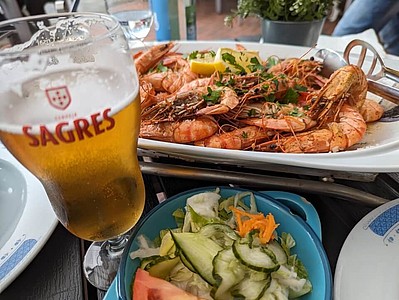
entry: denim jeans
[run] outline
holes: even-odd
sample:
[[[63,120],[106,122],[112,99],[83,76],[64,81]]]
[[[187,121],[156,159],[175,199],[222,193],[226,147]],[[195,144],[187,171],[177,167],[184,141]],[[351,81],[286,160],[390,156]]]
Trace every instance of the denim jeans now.
[[[355,0],[345,12],[335,28],[332,36],[338,36],[359,33],[371,28],[373,28],[377,33],[387,53],[399,56],[399,0]]]

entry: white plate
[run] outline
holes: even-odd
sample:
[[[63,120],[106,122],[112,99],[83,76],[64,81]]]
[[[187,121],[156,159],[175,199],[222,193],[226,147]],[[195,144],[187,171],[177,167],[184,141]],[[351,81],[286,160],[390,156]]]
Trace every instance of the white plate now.
[[[0,178],[3,187],[0,191],[0,197],[0,209],[4,209],[0,213],[3,218],[0,222],[0,236],[8,238],[0,239],[0,293],[20,274],[33,259],[45,244],[55,228],[58,222],[52,209],[47,196],[41,183],[10,154],[0,142],[0,168],[2,172]],[[4,186],[10,186],[9,188],[4,191]],[[19,202],[14,206],[14,202]],[[15,185],[12,181],[15,180]],[[6,221],[3,220],[7,217]]]
[[[278,164],[320,169],[344,171],[371,172],[399,172],[399,121],[393,122],[377,122],[369,126],[365,137],[356,150],[335,153],[305,154],[271,153],[247,151],[241,151],[207,148],[143,139],[139,139],[139,148],[183,158],[243,165],[250,167],[251,165],[259,167],[263,164]],[[258,51],[263,59],[275,54],[281,58],[296,57],[311,57],[317,49],[313,49],[283,45],[252,43],[238,43],[249,49]],[[216,50],[220,47],[234,47],[238,44],[235,42],[179,42],[179,52],[189,53],[195,50],[211,49]],[[386,60],[387,65],[398,67],[399,61],[392,61]]]
[[[339,255],[335,272],[334,299],[339,300],[373,299],[384,300],[388,300],[399,299],[399,198],[378,207],[367,215],[355,226],[346,239]]]

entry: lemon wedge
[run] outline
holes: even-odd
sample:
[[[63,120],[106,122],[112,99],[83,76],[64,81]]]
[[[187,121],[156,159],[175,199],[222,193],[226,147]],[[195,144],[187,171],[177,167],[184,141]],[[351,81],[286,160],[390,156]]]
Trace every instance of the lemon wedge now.
[[[215,54],[214,52],[212,53],[211,52],[207,53],[199,54],[194,58],[189,59],[190,66],[190,70],[195,73],[198,74],[208,76],[212,75],[215,71]]]
[[[250,73],[254,71],[253,69],[257,64],[261,64],[262,61],[259,55],[259,51],[243,50],[236,50],[229,48],[219,48],[214,59],[214,66],[217,71],[223,72],[230,71],[234,73]]]

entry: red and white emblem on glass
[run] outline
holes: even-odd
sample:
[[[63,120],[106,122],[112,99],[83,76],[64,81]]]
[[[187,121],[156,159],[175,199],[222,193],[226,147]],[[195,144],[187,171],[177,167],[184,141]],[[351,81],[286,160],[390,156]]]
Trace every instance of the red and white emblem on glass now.
[[[49,88],[45,90],[47,98],[50,104],[57,109],[64,110],[70,105],[71,101],[71,97],[68,89],[67,86],[61,86],[59,87]]]

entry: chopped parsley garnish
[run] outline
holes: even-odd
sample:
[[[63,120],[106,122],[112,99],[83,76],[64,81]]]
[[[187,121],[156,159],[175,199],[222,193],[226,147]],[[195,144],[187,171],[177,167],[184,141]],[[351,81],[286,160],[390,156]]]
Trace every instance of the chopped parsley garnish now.
[[[188,55],[188,59],[194,60],[195,59],[202,59],[208,57],[215,57],[216,55],[215,51],[211,50],[210,50],[206,52],[193,51]]]
[[[247,136],[249,136],[247,132],[243,132],[242,134],[242,138],[244,138],[245,139],[249,137]]]
[[[222,56],[222,60],[231,64],[231,65],[235,65],[237,64],[234,56],[229,53],[223,53]]]
[[[257,110],[255,109],[250,109],[247,114],[248,114],[249,117],[252,117],[257,115]]]
[[[279,83],[278,79],[274,79],[272,80],[276,87],[276,89],[277,91],[279,87]]]
[[[244,68],[236,62],[236,60],[234,56],[229,53],[223,53],[222,56],[222,60],[233,66],[237,69],[238,69],[238,74],[246,74],[246,72]]]
[[[265,68],[259,61],[256,57],[252,57],[250,60],[251,65],[250,63],[247,67],[252,72],[260,71],[264,71],[265,69]]]
[[[307,87],[302,85],[296,84],[298,85],[294,85],[296,86],[294,87],[296,91],[300,91],[303,92],[307,91]]]
[[[300,111],[298,107],[295,107],[289,114],[290,116],[299,117],[303,116],[303,113]]]
[[[190,53],[188,57],[190,59],[196,59],[199,53],[198,51],[194,51]]]
[[[233,87],[236,82],[234,78],[232,77],[231,76],[228,80],[224,81],[223,80],[217,81],[216,80],[215,85],[220,87],[222,86]]]
[[[272,73],[263,72],[260,74],[260,78],[264,80],[267,80],[272,78],[275,77]]]
[[[166,72],[168,69],[166,66],[165,67],[161,61],[157,66],[156,69],[158,72]]]
[[[208,103],[206,104],[215,104],[219,102],[219,99],[221,95],[221,91],[219,90],[212,90],[209,86],[207,89],[208,93],[205,95],[203,95],[203,99]]]
[[[297,91],[291,88],[289,88],[284,96],[284,99],[286,103],[296,103],[298,102],[299,94]]]
[[[267,94],[269,95],[264,95],[264,100],[267,102],[275,102],[276,98],[274,94]]]
[[[268,91],[270,87],[270,85],[269,84],[265,84],[263,85],[262,86],[262,90]]]

